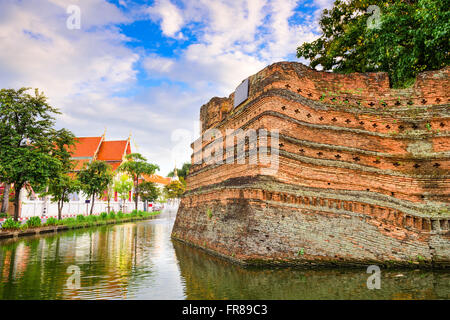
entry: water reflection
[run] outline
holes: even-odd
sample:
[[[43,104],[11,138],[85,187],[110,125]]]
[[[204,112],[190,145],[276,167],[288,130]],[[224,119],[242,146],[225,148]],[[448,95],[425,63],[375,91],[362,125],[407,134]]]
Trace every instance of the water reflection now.
[[[366,269],[324,270],[274,269],[241,268],[219,258],[213,257],[199,250],[193,249],[181,243],[175,241],[174,245],[177,256],[180,262],[181,274],[185,281],[186,295],[188,299],[265,299],[269,300],[296,299],[448,299],[450,295],[450,273],[413,270],[407,271],[382,271],[381,290],[368,290],[366,284],[369,274],[366,274]]]
[[[87,230],[75,230],[55,235],[33,238],[26,238],[16,241],[0,242],[0,299],[184,299],[177,261],[170,239],[173,217],[167,216],[160,219],[142,222],[100,227]],[[65,272],[70,265],[77,265],[81,271],[81,286],[79,290],[69,289],[66,284],[70,274]]]
[[[0,299],[277,299],[448,299],[450,290],[450,274],[446,272],[412,271],[382,271],[381,290],[368,290],[366,286],[367,274],[363,270],[278,270],[244,269],[178,242],[171,242],[170,235],[175,216],[174,212],[165,212],[161,218],[148,221],[74,231],[34,238],[25,238],[15,241],[0,242]],[[70,275],[65,272],[70,265],[77,265],[81,271],[81,289],[68,289],[66,282]]]

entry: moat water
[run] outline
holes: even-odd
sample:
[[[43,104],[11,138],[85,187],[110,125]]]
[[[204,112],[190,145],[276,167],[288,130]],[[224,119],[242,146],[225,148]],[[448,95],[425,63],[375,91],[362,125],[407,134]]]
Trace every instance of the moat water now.
[[[360,269],[301,270],[295,269],[253,269],[243,268],[207,254],[202,251],[172,240],[170,236],[176,212],[163,212],[159,219],[64,232],[58,234],[0,242],[0,299],[450,299],[450,273],[441,271],[403,270],[381,271],[381,289],[369,290],[366,285],[368,276],[365,268]],[[79,284],[75,279],[79,269]]]

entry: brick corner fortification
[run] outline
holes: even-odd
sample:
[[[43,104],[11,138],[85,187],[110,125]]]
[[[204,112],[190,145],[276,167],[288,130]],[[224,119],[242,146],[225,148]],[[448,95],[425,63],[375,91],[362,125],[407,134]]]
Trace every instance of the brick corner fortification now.
[[[201,107],[200,115],[202,136],[213,130],[223,134],[230,129],[279,131],[279,140],[275,147],[279,153],[277,170],[267,173],[267,165],[250,161],[250,143],[245,143],[246,163],[199,163],[193,160],[226,149],[224,138],[219,140],[216,134],[192,143],[201,147],[194,150],[191,170],[187,178],[188,189],[181,202],[172,234],[174,238],[246,265],[291,265],[299,266],[344,265],[352,266],[365,265],[444,267],[450,266],[450,199],[449,80],[450,68],[421,73],[411,88],[391,90],[387,73],[341,74],[315,71],[299,63],[279,62],[269,66],[249,78],[248,99],[233,108],[234,92],[227,98],[214,98]],[[222,153],[225,160],[229,153]]]

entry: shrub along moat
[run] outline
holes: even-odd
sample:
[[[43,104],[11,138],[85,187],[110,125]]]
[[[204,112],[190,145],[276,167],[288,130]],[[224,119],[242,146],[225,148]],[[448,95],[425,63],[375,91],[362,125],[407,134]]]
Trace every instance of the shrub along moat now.
[[[55,232],[72,229],[90,227],[139,220],[150,219],[160,214],[160,211],[150,212],[146,212],[137,210],[133,210],[130,214],[125,214],[121,212],[116,213],[112,212],[108,214],[104,212],[99,215],[93,215],[87,216],[79,215],[75,218],[67,218],[59,220],[52,217],[48,218],[44,224],[40,218],[41,217],[33,217],[27,220],[25,224],[21,224],[21,222],[15,221],[11,218],[7,219],[2,225],[0,232],[0,239],[32,235],[43,233]]]

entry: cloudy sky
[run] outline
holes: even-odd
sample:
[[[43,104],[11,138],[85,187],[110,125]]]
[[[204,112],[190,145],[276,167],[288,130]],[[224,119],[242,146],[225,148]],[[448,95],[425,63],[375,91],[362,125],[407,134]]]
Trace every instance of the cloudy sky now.
[[[0,88],[37,87],[48,96],[51,104],[64,112],[57,120],[57,126],[67,128],[79,136],[100,136],[107,129],[107,140],[126,139],[132,132],[132,149],[143,154],[151,161],[161,167],[160,174],[165,175],[175,166],[191,159],[189,145],[198,134],[199,107],[215,96],[228,96],[242,80],[274,62],[285,60],[300,61],[295,57],[296,47],[303,42],[315,39],[319,34],[317,21],[323,9],[331,7],[333,0],[108,0],[0,0]],[[80,25],[77,29],[75,16],[76,8],[80,8]]]

